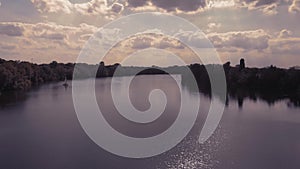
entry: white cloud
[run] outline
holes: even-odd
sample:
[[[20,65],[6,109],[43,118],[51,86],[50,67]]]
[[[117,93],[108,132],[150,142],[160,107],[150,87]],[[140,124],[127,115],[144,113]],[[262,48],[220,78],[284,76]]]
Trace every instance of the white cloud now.
[[[81,24],[77,27],[58,25],[54,23],[40,23],[34,24],[24,23],[8,22],[0,24],[0,37],[2,41],[8,43],[0,43],[1,57],[12,59],[14,59],[9,57],[15,57],[22,60],[25,60],[33,57],[37,59],[42,58],[40,62],[47,62],[56,59],[62,61],[73,61],[78,55],[85,42],[82,38],[83,35],[92,34],[98,29],[93,26],[85,24]],[[5,49],[5,53],[1,52]],[[15,38],[11,38],[12,35]]]
[[[208,23],[208,26],[207,24],[208,29],[205,31],[210,32],[215,31],[221,27],[221,23],[217,23],[211,22],[213,23]]]
[[[178,40],[166,37],[165,37],[161,35],[150,33],[146,34],[140,35],[124,40],[121,44],[121,46],[125,47],[129,50],[134,49],[144,49],[152,47],[152,48],[165,49],[167,48],[172,49],[183,49],[184,47]]]
[[[293,13],[297,13],[300,12],[300,0],[293,0],[293,2],[289,8],[289,12]]]
[[[209,41],[205,36],[203,32],[199,31],[198,32],[190,31],[180,31],[174,35],[174,37],[185,43],[187,43],[187,45],[192,46],[198,48],[211,48],[213,47]]]
[[[108,0],[93,0],[83,3],[72,3],[68,0],[30,0],[40,13],[59,13],[70,14],[91,15],[105,15],[107,16],[117,14],[121,12],[124,8],[123,4],[119,3],[114,3],[110,4],[109,5]]]
[[[234,32],[220,33],[214,33],[208,34],[208,37],[212,42],[216,48],[237,48],[245,50],[243,51],[256,50],[263,50],[269,47],[268,43],[270,38],[270,35],[263,30],[261,29],[257,29],[259,30],[241,31]]]
[[[299,64],[300,42],[300,38],[293,35],[293,32],[287,29],[284,29],[278,32],[269,33],[263,30],[259,29],[258,30],[242,31],[235,32],[217,33],[212,33],[208,34],[208,38],[213,42],[224,62],[228,60],[232,61],[237,62],[240,57],[244,57],[254,66],[267,66],[270,64],[278,65],[279,66],[288,67]]]
[[[281,30],[279,33],[278,38],[286,38],[291,37],[293,33],[289,30],[285,29]]]
[[[217,8],[232,7],[236,5],[235,3],[235,0],[207,0],[206,3],[207,3],[207,7],[212,8]]]

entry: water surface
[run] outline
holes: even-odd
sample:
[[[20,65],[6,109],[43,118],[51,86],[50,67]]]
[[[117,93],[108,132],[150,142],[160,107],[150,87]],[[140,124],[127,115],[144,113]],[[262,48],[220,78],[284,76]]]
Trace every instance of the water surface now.
[[[198,144],[198,137],[206,117],[210,102],[210,98],[200,93],[201,107],[199,111],[199,116],[194,127],[185,139],[173,149],[165,153],[155,157],[144,159],[130,159],[116,156],[98,147],[85,133],[79,123],[74,110],[72,99],[72,86],[66,89],[59,82],[45,85],[25,93],[17,93],[3,94],[0,99],[0,168],[37,169],[43,168],[56,169],[90,169],[111,168],[115,169],[168,168],[201,168],[224,169],[300,169],[300,112],[298,107],[289,106],[288,100],[278,101],[271,105],[260,99],[255,100],[244,99],[241,107],[240,101],[230,98],[219,127],[212,137],[204,144]],[[166,75],[153,76],[137,76],[130,88],[130,97],[133,104],[138,110],[145,110],[149,109],[148,95],[151,90],[157,88],[164,90],[168,99],[168,103],[165,112],[157,121],[144,125],[134,124],[121,117],[116,111],[112,103],[110,93],[110,85],[114,85],[121,92],[123,88],[122,83],[127,77],[120,77],[115,84],[111,84],[111,78],[96,79],[96,95],[100,106],[106,118],[114,128],[125,135],[137,137],[149,137],[167,130],[177,116],[180,100],[179,88],[174,81]],[[183,99],[189,99],[190,104],[196,104],[194,101],[199,95],[186,87],[182,86]],[[73,86],[76,87],[86,87],[84,83],[79,83],[83,86]]]

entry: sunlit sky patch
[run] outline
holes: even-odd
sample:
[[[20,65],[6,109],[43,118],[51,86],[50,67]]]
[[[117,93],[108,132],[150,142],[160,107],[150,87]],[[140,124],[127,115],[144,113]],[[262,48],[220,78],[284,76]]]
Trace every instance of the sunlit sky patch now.
[[[207,6],[210,8],[218,8],[227,7],[231,7],[235,6],[235,1],[233,0],[208,0],[207,2]]]

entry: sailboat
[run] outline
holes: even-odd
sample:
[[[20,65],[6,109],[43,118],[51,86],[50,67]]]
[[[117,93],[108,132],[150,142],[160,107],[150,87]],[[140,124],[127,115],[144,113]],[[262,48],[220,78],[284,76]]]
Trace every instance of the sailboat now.
[[[65,80],[63,84],[64,87],[68,87],[70,85],[67,83],[67,79],[65,75]]]

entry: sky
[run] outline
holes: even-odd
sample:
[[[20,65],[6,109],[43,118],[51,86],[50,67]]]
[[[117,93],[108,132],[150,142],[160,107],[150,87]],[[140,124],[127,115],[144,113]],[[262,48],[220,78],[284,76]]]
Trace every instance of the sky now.
[[[205,52],[206,45],[203,45],[203,36],[211,42],[222,62],[230,61],[233,65],[238,64],[240,58],[245,58],[247,65],[251,67],[263,67],[274,65],[281,67],[300,66],[300,0],[0,0],[0,58],[14,60],[30,61],[37,63],[48,63],[54,60],[61,62],[75,62],[83,48],[90,38],[97,33],[100,28],[122,17],[144,12],[159,12],[165,14],[174,15],[185,19],[198,27],[201,33],[180,31],[176,32],[176,39],[159,35],[161,31],[156,29],[157,34],[144,32],[141,34],[123,39],[109,51],[104,60],[107,64],[123,61],[127,56],[132,56],[131,60],[134,65],[163,65],[174,64],[174,54],[179,55],[187,64],[198,62],[191,49],[184,44],[181,40],[189,41],[193,46],[203,49],[203,55],[210,56],[210,54]],[[106,37],[107,42],[112,37],[116,37],[121,32],[116,29],[110,29],[105,31],[101,37]],[[136,29],[130,26],[123,29]],[[169,25],[171,30],[175,25]]]

